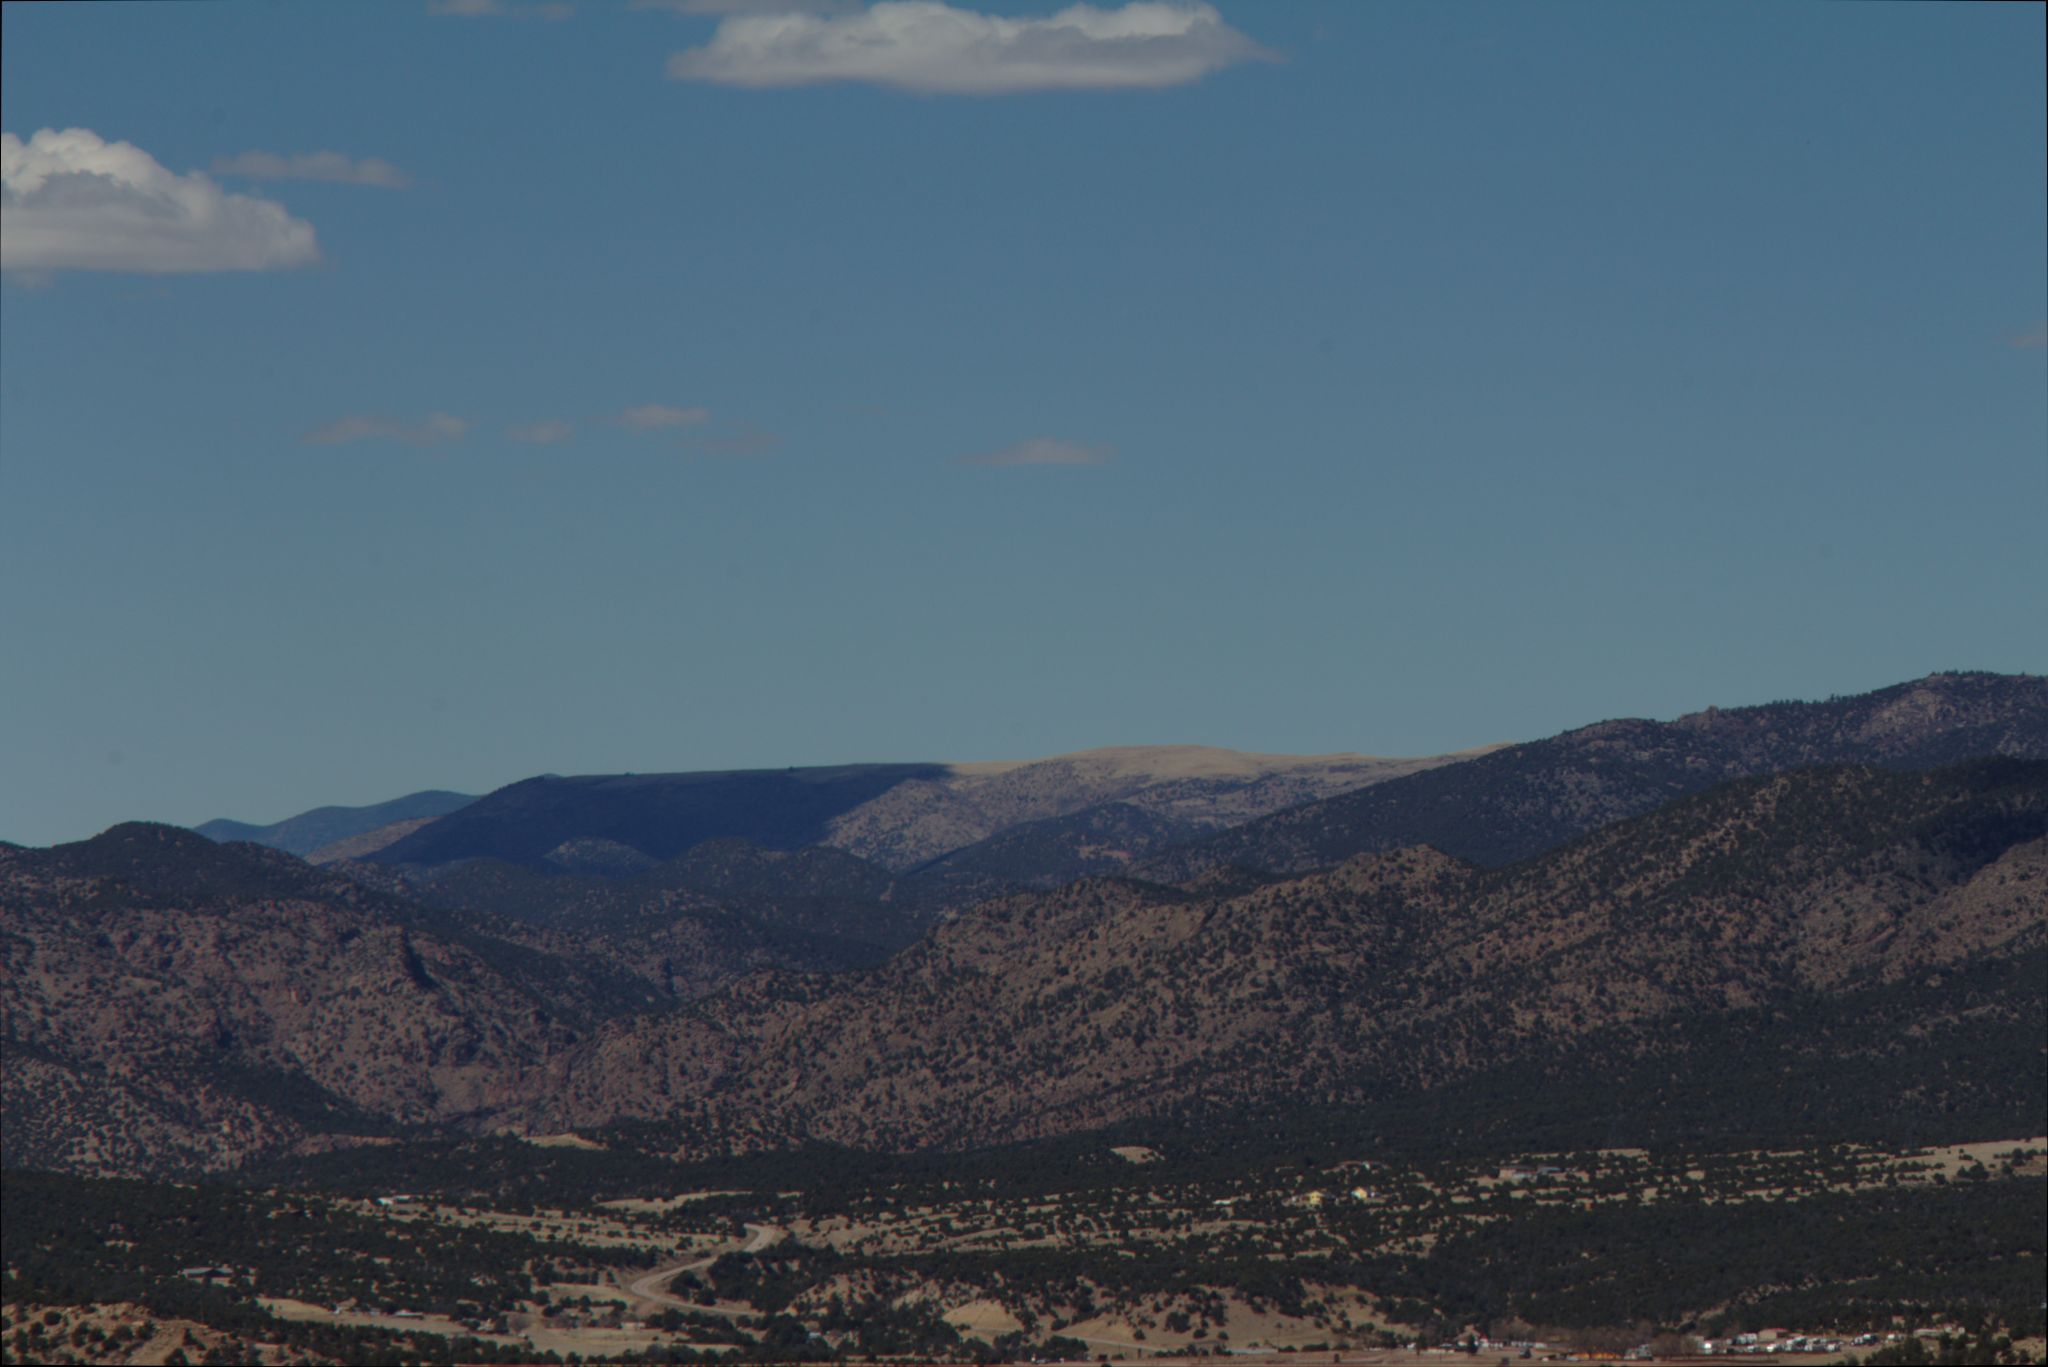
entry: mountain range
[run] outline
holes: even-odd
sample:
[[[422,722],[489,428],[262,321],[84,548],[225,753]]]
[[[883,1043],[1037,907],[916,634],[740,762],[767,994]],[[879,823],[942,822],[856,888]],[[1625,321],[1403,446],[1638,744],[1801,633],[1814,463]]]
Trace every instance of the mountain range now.
[[[0,845],[0,946],[5,958],[5,1163],[93,1172],[191,1173],[273,1154],[450,1131],[605,1129],[679,1152],[827,1142],[898,1148],[952,1147],[1134,1124],[1220,1125],[1272,1107],[1320,1110],[1411,1136],[1553,1128],[1563,1141],[1731,1126],[1753,1133],[2041,1131],[2043,932],[2048,914],[2048,679],[1951,673],[1852,698],[1599,724],[1523,745],[1409,761],[1136,748],[1001,765],[926,765],[528,780],[444,812],[318,835],[364,845],[315,865],[280,849],[139,823],[47,851]]]
[[[1684,1030],[1718,1040],[1732,1027],[1763,1055],[1800,1045],[1775,1014],[1830,1000],[1876,1003],[1904,984],[2041,951],[2048,931],[2048,763],[1990,759],[1912,775],[1837,765],[1732,782],[1505,869],[1488,871],[1425,847],[1357,856],[1334,869],[1228,896],[1112,878],[986,903],[954,919],[881,968],[848,977],[772,977],[679,1011],[618,1022],[513,1087],[532,1125],[559,1130],[639,1117],[690,1117],[708,1134],[755,1128],[778,1142],[817,1137],[863,1147],[970,1146],[1083,1130],[1174,1110],[1191,1097],[1224,1104],[1302,1099],[1357,1105],[1419,1094],[1554,1055],[1607,1058],[1659,1047],[1673,1071],[1693,1066]],[[2042,1023],[2039,998],[1973,1013],[1956,1000],[1913,1021],[1920,1034],[1966,1029],[1983,1052],[2039,1062]],[[1915,1102],[1888,1090],[1894,1118]],[[2020,1088],[2038,1108],[2041,1075]]]

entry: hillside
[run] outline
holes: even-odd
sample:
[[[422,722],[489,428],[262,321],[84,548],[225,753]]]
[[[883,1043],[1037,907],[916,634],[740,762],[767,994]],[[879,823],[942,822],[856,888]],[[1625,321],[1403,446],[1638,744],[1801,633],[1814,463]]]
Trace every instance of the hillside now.
[[[655,1001],[647,986],[576,953],[537,953],[310,868],[286,853],[246,844],[220,846],[178,828],[135,824],[52,850],[0,849],[0,928],[4,928],[5,1164],[132,1172],[223,1166],[325,1134],[378,1134],[459,1114],[475,1106],[491,1083],[569,1046],[602,1015]]]
[[[426,905],[511,920],[564,936],[656,982],[679,999],[703,995],[752,970],[774,967],[819,971],[872,966],[913,942],[932,922],[928,907],[896,895],[899,882],[885,871],[841,851],[817,847],[781,852],[729,837],[704,842],[685,854],[635,873],[543,871],[491,858],[395,869],[373,864],[336,864],[336,871]]]
[[[404,819],[387,823],[365,832],[325,843],[303,856],[309,863],[320,865],[365,859],[376,852],[431,823],[439,817],[428,816]]]
[[[628,1116],[677,1116],[680,1134],[748,1134],[760,1143],[814,1137],[865,1145],[965,1145],[1086,1129],[1189,1106],[1381,1102],[1436,1093],[1507,1070],[1579,1069],[1588,1078],[1639,1069],[1653,1056],[1662,1078],[1748,1059],[1732,1087],[1767,1096],[1796,1054],[1805,1070],[1849,1076],[1875,1051],[1892,1050],[1895,1079],[1865,1122],[1968,1104],[2036,1125],[2041,1074],[1948,1077],[1949,1096],[1912,1093],[1951,1065],[1960,1029],[1973,1057],[2039,1063],[2039,992],[2015,993],[2007,966],[2042,948],[2048,906],[2048,764],[1992,760],[1918,775],[1835,767],[1738,782],[1598,833],[1520,866],[1488,872],[1426,848],[1360,857],[1328,872],[1219,898],[1129,881],[1095,880],[985,905],[955,919],[878,971],[848,978],[757,980],[685,1013],[618,1023],[518,1086],[526,1124],[589,1126]],[[1928,991],[1934,973],[1982,985],[1981,997]]]
[[[1208,828],[1127,802],[1108,802],[1070,814],[1012,825],[985,839],[946,854],[904,875],[899,895],[909,903],[936,908],[961,907],[1019,890],[1052,888],[1079,878],[1123,873],[1139,859],[1202,835]]]
[[[1732,779],[1819,764],[1867,764],[1902,770],[1923,769],[1985,755],[2048,759],[2048,677],[1980,674],[1939,674],[1872,693],[1815,703],[1789,702],[1725,710],[1713,708],[1668,722],[1631,719],[1608,721],[1276,813],[1140,863],[1137,873],[1163,882],[1183,882],[1205,870],[1225,866],[1285,874],[1329,867],[1359,853],[1425,844],[1489,868],[1528,858],[1598,828]]]
[[[305,856],[321,848],[354,839],[396,822],[425,822],[460,809],[476,800],[472,795],[440,790],[427,790],[373,805],[359,807],[323,806],[269,825],[258,825],[225,819],[212,820],[193,829],[216,842],[253,842]]]

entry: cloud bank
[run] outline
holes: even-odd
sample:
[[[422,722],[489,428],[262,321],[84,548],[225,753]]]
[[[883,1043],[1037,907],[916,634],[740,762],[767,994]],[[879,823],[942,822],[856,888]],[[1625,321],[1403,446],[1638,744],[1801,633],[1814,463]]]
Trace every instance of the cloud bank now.
[[[300,440],[305,445],[334,445],[366,440],[388,440],[416,446],[433,445],[455,440],[463,436],[471,425],[469,421],[436,411],[417,424],[385,416],[371,414],[347,416],[305,433]]]
[[[353,159],[333,151],[286,155],[252,150],[233,157],[216,158],[211,169],[215,174],[262,180],[301,180],[389,188],[403,188],[410,183],[409,178],[389,162],[376,158]]]
[[[163,274],[286,269],[316,264],[321,259],[313,227],[268,199],[225,192],[204,173],[174,174],[132,143],[106,141],[88,129],[40,130],[25,142],[12,133],[0,133],[0,270],[36,272],[70,270]]]
[[[708,45],[675,53],[666,65],[669,78],[758,88],[799,86],[840,81],[862,82],[924,93],[991,95],[1050,90],[1157,88],[1190,83],[1231,64],[1273,58],[1271,53],[1225,24],[1213,6],[1201,3],[1130,3],[1116,10],[1078,4],[1045,18],[1011,19],[954,8],[937,0],[886,0],[854,15],[736,13],[722,20]]]
[[[1112,450],[1105,446],[1090,446],[1054,438],[1042,437],[1025,440],[994,451],[958,457],[958,464],[986,467],[1050,466],[1077,467],[1103,465],[1111,458]]]

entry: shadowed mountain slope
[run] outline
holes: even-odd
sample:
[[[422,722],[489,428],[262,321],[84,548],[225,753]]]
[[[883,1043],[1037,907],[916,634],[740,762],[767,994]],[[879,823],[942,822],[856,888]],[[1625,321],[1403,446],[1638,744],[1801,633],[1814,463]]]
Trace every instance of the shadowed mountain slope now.
[[[394,869],[372,864],[338,864],[337,871],[426,905],[511,920],[582,944],[683,999],[701,996],[750,971],[775,967],[817,971],[874,966],[914,941],[931,923],[930,909],[894,896],[897,881],[885,871],[841,851],[817,847],[793,851],[771,850],[731,836],[704,842],[686,854],[629,876],[539,870],[488,858]]]
[[[1692,714],[1669,723],[1633,719],[1609,721],[1279,812],[1159,856],[1137,867],[1142,876],[1177,883],[1222,865],[1287,874],[1328,867],[1359,853],[1425,844],[1479,864],[1497,866],[1534,855],[1604,825],[1653,810],[1674,799],[1735,778],[1817,764],[1870,764],[1910,771],[1987,755],[2048,759],[2048,677],[1940,674],[1868,694],[1816,703],[1789,702]]]
[[[908,780],[944,774],[944,766],[912,764],[668,774],[533,778],[502,788],[374,853],[373,860],[388,864],[436,864],[484,856],[531,867],[546,867],[556,851],[580,841],[606,841],[656,861],[674,858],[708,840],[735,836],[768,848],[789,850],[824,842],[830,820]]]
[[[270,846],[303,856],[325,846],[353,839],[396,822],[430,820],[458,810],[476,800],[472,795],[440,790],[427,790],[373,805],[359,807],[323,806],[267,826],[224,819],[211,820],[193,829],[216,842],[244,841]]]

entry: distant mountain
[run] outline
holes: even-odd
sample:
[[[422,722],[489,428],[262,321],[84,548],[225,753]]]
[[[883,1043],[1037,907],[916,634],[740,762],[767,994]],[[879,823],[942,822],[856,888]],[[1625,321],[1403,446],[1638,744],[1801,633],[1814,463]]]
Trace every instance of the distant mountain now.
[[[192,829],[216,842],[245,841],[281,849],[303,856],[326,846],[360,836],[394,822],[430,820],[454,812],[477,800],[473,796],[444,790],[428,790],[364,807],[324,806],[264,827],[226,819],[212,820]]]
[[[914,869],[1028,823],[1046,822],[1110,804],[1122,804],[1188,831],[1217,830],[1284,808],[1469,758],[1485,749],[1430,757],[1389,759],[1352,754],[1301,756],[1262,754],[1199,746],[1135,746],[1097,749],[1024,762],[982,762],[947,765],[943,773],[911,779],[834,819],[824,841],[900,873]]]
[[[1351,755],[1279,756],[1168,745],[1101,750],[1026,762],[872,765],[771,770],[535,778],[498,790],[451,815],[359,855],[389,865],[434,865],[485,857],[533,868],[635,874],[712,839],[737,838],[767,849],[838,848],[892,872],[904,873],[1021,825],[1061,818],[1115,802],[1148,814],[1178,837],[1200,834],[1301,802],[1452,762],[1462,755],[1390,760]]]
[[[944,766],[925,764],[877,764],[818,768],[534,778],[502,788],[372,854],[378,863],[431,865],[484,856],[533,868],[560,867],[563,847],[597,839],[634,851],[653,863],[672,859],[708,840],[734,836],[767,848],[789,850],[823,843],[832,819],[907,781],[944,774]]]
[[[1515,1106],[1565,1107],[1582,1127],[1632,1113],[1619,1081],[1657,1091],[1693,1131],[1907,1128],[1971,1120],[2037,1133],[2044,1104],[2038,971],[2048,936],[2048,764],[1993,759],[1914,775],[1862,767],[1813,769],[1726,784],[1507,869],[1486,871],[1425,848],[1356,857],[1335,870],[1234,895],[1208,895],[1121,880],[1093,880],[977,906],[870,974],[753,980],[685,1011],[616,1022],[514,1087],[506,1114],[546,1128],[663,1117],[707,1143],[828,1140],[885,1147],[964,1146],[1081,1130],[1186,1108],[1315,1103],[1401,1107],[1427,1128],[1427,1099],[1482,1085]]]
[[[1872,693],[1820,702],[1785,702],[1728,710],[1712,708],[1667,723],[1637,719],[1608,721],[1272,814],[1140,863],[1140,876],[1178,883],[1220,866],[1287,874],[1331,866],[1359,853],[1423,844],[1483,866],[1497,866],[1536,855],[1606,824],[1652,811],[1674,799],[1732,779],[1817,764],[1870,764],[1901,770],[1921,769],[1987,755],[2048,759],[2048,677],[1981,674],[1937,674]]]

